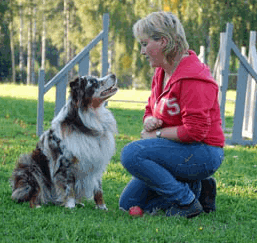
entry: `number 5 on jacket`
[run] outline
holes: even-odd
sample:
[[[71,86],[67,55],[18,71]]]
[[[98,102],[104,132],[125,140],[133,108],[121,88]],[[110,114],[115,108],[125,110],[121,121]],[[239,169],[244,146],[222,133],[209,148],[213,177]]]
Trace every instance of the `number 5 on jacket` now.
[[[166,112],[171,116],[172,116],[176,115],[180,113],[180,107],[178,103],[176,101],[178,100],[175,98],[168,99],[163,97],[160,101],[159,111],[161,115],[162,114],[163,114],[164,109],[168,111]],[[157,108],[157,104],[155,104],[155,108]]]

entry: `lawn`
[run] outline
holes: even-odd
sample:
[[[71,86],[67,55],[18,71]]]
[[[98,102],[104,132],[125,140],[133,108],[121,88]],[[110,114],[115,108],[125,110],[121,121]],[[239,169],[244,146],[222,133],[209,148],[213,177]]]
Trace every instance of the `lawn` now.
[[[168,218],[162,214],[155,216],[146,215],[141,218],[133,218],[118,209],[119,196],[131,177],[123,168],[120,163],[120,153],[125,144],[138,139],[142,126],[141,121],[145,104],[125,103],[110,101],[108,105],[117,120],[119,133],[116,137],[117,151],[103,177],[103,186],[105,199],[109,212],[95,210],[93,201],[85,202],[85,207],[77,207],[72,210],[52,205],[46,205],[39,209],[30,209],[28,203],[20,204],[11,201],[11,189],[8,181],[18,157],[22,154],[33,150],[38,139],[36,135],[36,127],[37,91],[36,87],[5,85],[0,85],[0,211],[1,215],[0,226],[0,242],[109,242],[192,242],[257,242],[257,160],[256,147],[230,146],[225,146],[225,159],[221,167],[215,174],[218,183],[217,212],[209,214],[204,214],[192,219],[178,218],[174,217]],[[149,91],[131,91],[121,90],[112,98],[116,100],[131,100],[146,101]],[[54,91],[49,91],[45,99],[45,128],[49,127],[54,111]],[[230,128],[233,124],[233,103],[230,102],[226,107],[226,122]],[[235,92],[229,92],[228,97],[235,97]]]

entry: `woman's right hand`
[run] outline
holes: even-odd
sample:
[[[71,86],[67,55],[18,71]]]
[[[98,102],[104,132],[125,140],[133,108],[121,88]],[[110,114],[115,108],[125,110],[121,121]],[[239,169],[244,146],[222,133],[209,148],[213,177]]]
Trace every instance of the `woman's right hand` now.
[[[144,130],[148,132],[155,130],[160,127],[162,126],[163,122],[162,120],[156,118],[156,117],[150,116],[152,117],[147,117],[144,122]]]

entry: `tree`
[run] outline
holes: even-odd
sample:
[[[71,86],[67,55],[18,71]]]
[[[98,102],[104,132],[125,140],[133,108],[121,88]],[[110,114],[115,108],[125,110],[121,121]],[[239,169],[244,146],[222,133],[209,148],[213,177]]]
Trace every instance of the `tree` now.
[[[64,63],[66,64],[69,60],[69,29],[69,7],[70,3],[69,0],[64,0],[64,8],[63,12],[64,26],[64,54]]]
[[[28,7],[28,37],[27,54],[27,85],[30,85],[31,83],[32,72],[33,70],[32,63],[33,65],[32,58],[32,34],[33,16],[33,0],[30,0]]]
[[[43,0],[42,18],[42,43],[41,60],[41,69],[45,70],[45,66],[46,52],[46,0]]]
[[[9,23],[10,41],[11,54],[12,70],[12,82],[15,83],[16,79],[15,61],[14,44],[14,22],[13,18],[14,14],[14,0],[10,0],[9,7],[9,17],[8,21]]]
[[[140,54],[140,46],[133,36],[132,29],[134,23],[151,12],[160,10],[171,11],[179,17],[184,27],[190,47],[198,53],[201,45],[205,46],[208,53],[208,64],[213,67],[219,46],[219,38],[220,32],[225,30],[227,21],[234,23],[234,34],[233,38],[237,45],[248,45],[250,30],[257,30],[256,16],[257,12],[257,6],[253,0],[228,0],[224,1],[208,0],[204,1],[198,0],[125,0],[116,1],[110,0],[97,0],[93,1],[77,0],[1,0],[0,5],[0,77],[10,77],[12,69],[12,80],[15,75],[15,59],[19,66],[19,78],[23,83],[27,73],[27,83],[35,83],[32,75],[36,76],[39,65],[46,70],[46,79],[50,78],[76,54],[90,42],[102,30],[102,17],[104,13],[110,13],[109,46],[111,71],[117,74],[120,85],[123,81],[124,86],[150,87],[153,71],[146,60]],[[99,76],[101,67],[101,43],[91,51],[90,56],[91,71]],[[235,67],[237,62],[232,61]],[[27,71],[24,69],[27,64]]]
[[[32,48],[31,65],[31,80],[32,84],[34,84],[36,83],[35,76],[35,68],[36,52],[36,42],[37,22],[36,17],[37,11],[37,7],[34,3],[33,10],[33,15],[32,22],[33,20],[32,31]]]
[[[11,58],[9,54],[11,52],[10,48],[10,44],[9,27],[8,19],[6,16],[9,10],[9,1],[5,0],[6,1],[0,1],[0,80],[4,80],[5,78],[9,76],[10,71],[11,67]]]
[[[19,73],[20,71],[19,75],[20,81],[23,82],[24,78],[24,72],[25,74],[24,65],[24,35],[23,37],[24,32],[23,19],[24,19],[23,10],[23,4],[22,0],[20,0],[19,3],[19,17],[20,21],[19,34]]]

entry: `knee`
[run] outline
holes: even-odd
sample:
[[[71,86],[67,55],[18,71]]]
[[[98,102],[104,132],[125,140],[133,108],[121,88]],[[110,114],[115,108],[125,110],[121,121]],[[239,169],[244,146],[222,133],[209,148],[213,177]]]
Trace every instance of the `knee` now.
[[[122,194],[119,201],[119,209],[123,210],[124,211],[128,211],[130,207],[130,205],[128,203],[128,198],[123,195],[125,194]]]
[[[134,143],[133,142],[129,144],[124,147],[121,152],[121,164],[126,168],[130,167],[131,166],[132,166],[134,160],[136,149],[136,147]]]

